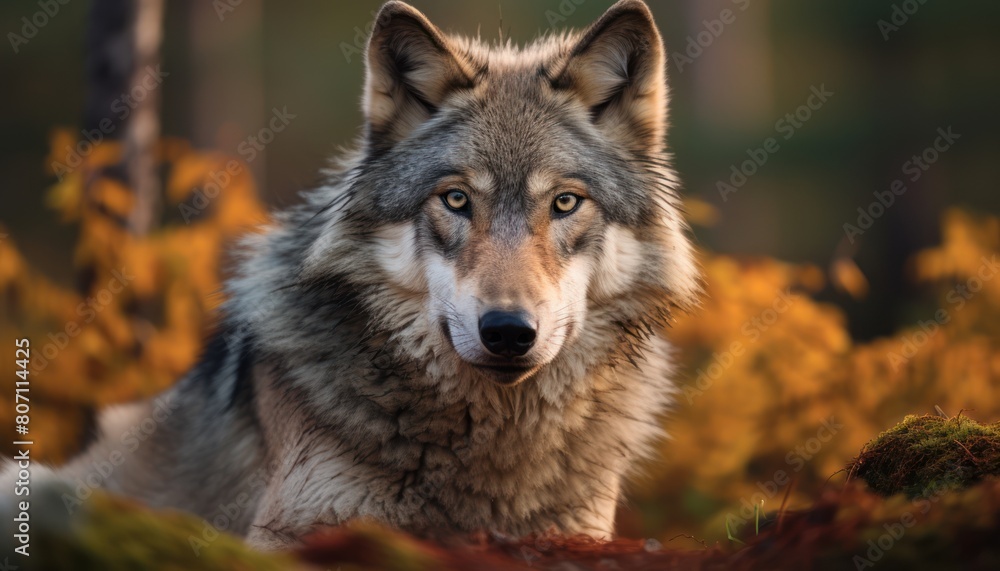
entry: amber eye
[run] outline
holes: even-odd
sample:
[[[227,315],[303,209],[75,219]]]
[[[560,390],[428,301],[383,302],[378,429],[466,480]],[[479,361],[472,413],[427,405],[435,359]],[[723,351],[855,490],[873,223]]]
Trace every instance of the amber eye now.
[[[556,197],[553,203],[553,209],[556,214],[564,215],[571,213],[578,208],[583,199],[579,196],[569,193],[565,193]]]
[[[468,210],[469,202],[469,198],[464,192],[457,190],[451,190],[442,196],[442,199],[447,207],[452,210],[458,212],[464,212]]]

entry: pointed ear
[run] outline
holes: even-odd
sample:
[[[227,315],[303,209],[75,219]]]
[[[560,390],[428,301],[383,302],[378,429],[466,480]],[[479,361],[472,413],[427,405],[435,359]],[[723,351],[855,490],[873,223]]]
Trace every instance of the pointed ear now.
[[[649,8],[641,0],[620,0],[585,32],[554,75],[553,88],[570,91],[589,108],[594,122],[614,139],[631,149],[645,151],[661,149],[666,125],[667,102],[666,59],[664,48]]]
[[[367,71],[363,106],[370,138],[376,146],[390,146],[404,138],[414,129],[429,118],[452,90],[472,87],[472,67],[451,48],[449,40],[421,13],[403,2],[391,1],[384,5],[377,16],[367,50]]]

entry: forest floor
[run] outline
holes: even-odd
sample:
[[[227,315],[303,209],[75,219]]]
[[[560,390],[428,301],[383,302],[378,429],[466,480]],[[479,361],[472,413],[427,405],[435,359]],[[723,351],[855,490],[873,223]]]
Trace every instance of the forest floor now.
[[[741,535],[712,545],[688,534],[662,543],[655,539],[619,539],[608,542],[550,534],[519,538],[490,533],[424,540],[370,523],[359,522],[315,533],[296,551],[279,554],[256,554],[235,537],[209,528],[205,522],[181,513],[150,510],[123,499],[96,492],[67,516],[67,488],[41,487],[33,497],[31,521],[31,558],[16,556],[1,563],[3,569],[118,569],[373,570],[477,570],[540,569],[553,571],[687,569],[797,569],[1000,569],[1000,433],[998,425],[981,425],[965,417],[912,416],[872,440],[846,469],[851,477],[846,485],[826,489],[810,508],[757,514]],[[13,554],[18,541],[13,532],[4,534],[0,544]]]

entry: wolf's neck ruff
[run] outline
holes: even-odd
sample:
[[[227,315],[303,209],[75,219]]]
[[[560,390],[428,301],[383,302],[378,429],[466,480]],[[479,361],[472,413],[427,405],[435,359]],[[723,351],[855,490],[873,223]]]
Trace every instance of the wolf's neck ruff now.
[[[410,530],[453,530],[502,529],[515,535],[550,529],[609,536],[622,477],[637,459],[645,455],[659,429],[654,421],[671,395],[667,349],[661,342],[652,342],[643,357],[635,357],[643,372],[629,364],[618,368],[572,359],[550,365],[541,372],[544,382],[533,380],[514,387],[469,382],[469,378],[445,372],[438,376],[415,370],[415,361],[406,364],[390,359],[380,360],[381,348],[362,351],[355,367],[339,368],[337,377],[353,379],[334,390],[305,376],[310,370],[329,378],[328,366],[297,363],[289,368],[271,370],[262,377],[275,380],[265,391],[275,391],[280,402],[269,415],[277,424],[264,429],[310,447],[337,451],[327,463],[337,467],[322,504],[334,504],[355,497],[338,511],[338,519],[367,515]],[[394,498],[390,508],[365,506],[369,493]],[[272,514],[260,516],[268,530],[288,518],[280,508]],[[322,518],[321,509],[290,532],[300,535]],[[275,471],[290,478],[298,460]],[[332,410],[315,405],[330,397],[338,404]],[[291,418],[295,430],[284,432]]]

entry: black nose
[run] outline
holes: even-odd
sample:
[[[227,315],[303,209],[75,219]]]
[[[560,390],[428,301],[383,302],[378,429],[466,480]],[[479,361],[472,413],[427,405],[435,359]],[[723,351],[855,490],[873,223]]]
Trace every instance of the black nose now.
[[[507,357],[522,356],[528,352],[534,344],[536,337],[536,330],[527,320],[524,314],[517,312],[491,311],[480,317],[480,334],[483,345],[492,353]]]

